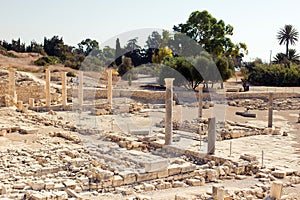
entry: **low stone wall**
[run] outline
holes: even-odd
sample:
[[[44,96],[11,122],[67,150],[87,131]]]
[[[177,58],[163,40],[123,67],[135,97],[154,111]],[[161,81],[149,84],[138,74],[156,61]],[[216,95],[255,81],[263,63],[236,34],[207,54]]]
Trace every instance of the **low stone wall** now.
[[[125,97],[130,98],[148,103],[164,103],[165,99],[165,91],[136,90],[113,89],[113,98]],[[211,99],[216,100],[224,100],[226,97],[226,100],[239,99],[262,99],[267,100],[269,96],[268,92],[249,93],[245,92],[229,92],[225,93],[203,93],[203,101],[210,101]],[[198,93],[189,91],[178,91],[174,90],[174,100],[178,102],[196,102],[198,97]],[[84,89],[83,95],[85,100],[101,99],[105,99],[107,96],[107,89],[102,89],[96,88],[94,89]],[[289,98],[300,97],[300,94],[296,93],[274,93],[274,98],[283,98],[281,97]],[[76,98],[78,92],[77,88],[72,89],[74,90],[68,89],[68,95],[72,96]]]

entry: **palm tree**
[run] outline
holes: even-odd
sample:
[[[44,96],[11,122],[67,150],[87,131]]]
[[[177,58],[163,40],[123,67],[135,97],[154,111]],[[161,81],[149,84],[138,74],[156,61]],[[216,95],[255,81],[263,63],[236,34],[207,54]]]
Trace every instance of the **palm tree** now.
[[[285,44],[286,46],[286,56],[288,59],[289,55],[289,44],[294,45],[297,40],[298,42],[298,31],[291,25],[285,25],[284,28],[281,28],[278,33],[277,36],[278,41],[279,39],[279,43],[280,45]]]
[[[288,53],[288,57],[285,57],[287,56],[283,53],[279,53],[275,55],[273,63],[278,64],[283,63],[287,63],[285,62],[290,61],[294,63],[299,64],[300,62],[300,55],[298,54],[297,53],[295,49],[289,49]]]

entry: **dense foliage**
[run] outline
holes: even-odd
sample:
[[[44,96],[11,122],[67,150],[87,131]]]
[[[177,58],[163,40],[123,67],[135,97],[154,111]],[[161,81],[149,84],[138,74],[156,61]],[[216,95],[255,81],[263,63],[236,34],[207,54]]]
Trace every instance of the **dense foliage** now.
[[[248,81],[252,84],[256,85],[273,86],[300,86],[300,65],[297,65],[293,64],[289,67],[286,67],[282,64],[274,64],[270,65],[257,62],[251,63],[251,67],[248,67],[248,77]]]

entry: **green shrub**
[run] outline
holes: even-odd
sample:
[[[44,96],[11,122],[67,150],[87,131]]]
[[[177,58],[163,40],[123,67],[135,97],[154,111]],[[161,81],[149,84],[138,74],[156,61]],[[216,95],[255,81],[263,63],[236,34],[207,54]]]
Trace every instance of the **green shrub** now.
[[[259,64],[255,64],[253,68],[249,70],[249,74],[248,81],[253,84],[255,85],[274,86],[300,86],[300,65],[291,65],[290,67],[286,67],[283,65],[278,64],[274,65]]]
[[[54,56],[45,56],[43,57],[42,57],[38,59],[35,61],[34,62],[35,65],[42,66],[54,65],[62,62],[60,60],[58,57]]]
[[[76,77],[76,74],[73,72],[67,72],[66,76],[71,77]]]

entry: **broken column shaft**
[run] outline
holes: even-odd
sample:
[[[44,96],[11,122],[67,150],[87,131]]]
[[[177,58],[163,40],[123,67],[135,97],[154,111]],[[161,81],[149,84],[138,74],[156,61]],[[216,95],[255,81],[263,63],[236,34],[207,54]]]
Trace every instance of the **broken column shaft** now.
[[[78,88],[78,101],[80,109],[82,108],[83,104],[83,71],[79,71],[79,77],[78,81],[79,79]]]
[[[216,118],[209,118],[208,121],[208,140],[207,153],[209,154],[213,154],[215,153],[215,149],[216,133]]]
[[[112,108],[112,69],[108,69],[107,71],[108,75],[107,78],[108,76],[107,91],[107,102],[110,109]]]
[[[273,116],[273,93],[269,93],[269,97],[268,110],[268,127],[271,128],[272,128]]]
[[[46,74],[46,88],[45,93],[46,91],[45,95],[46,97],[46,106],[49,107],[50,107],[51,102],[50,85],[50,69],[48,68],[47,67],[45,72]]]
[[[61,72],[62,88],[62,103],[63,107],[66,107],[67,103],[67,88],[66,84],[67,86],[66,76],[66,72]]]
[[[166,109],[165,120],[165,144],[168,145],[172,144],[172,119],[173,101],[173,83],[174,79],[172,78],[165,78],[166,87],[165,96],[165,105]]]

